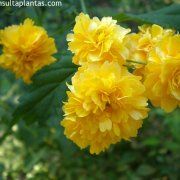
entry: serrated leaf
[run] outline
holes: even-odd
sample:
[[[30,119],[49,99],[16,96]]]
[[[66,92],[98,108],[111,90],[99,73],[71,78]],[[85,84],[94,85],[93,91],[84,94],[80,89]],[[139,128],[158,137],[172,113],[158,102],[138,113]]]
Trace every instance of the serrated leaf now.
[[[66,86],[66,82],[69,82],[72,76],[76,70],[77,68],[76,66],[72,64],[72,57],[67,56],[69,57],[63,57],[62,60],[58,61],[58,62],[47,67],[38,72],[33,78],[33,82],[28,88],[26,93],[20,98],[18,107],[17,108],[14,113],[14,118],[17,119],[23,119],[28,123],[32,123],[36,121],[40,123],[44,123],[50,116],[59,116],[60,118],[60,110],[62,105],[62,101],[65,101],[67,87]]]
[[[139,23],[140,24],[146,23],[149,24],[158,24],[164,27],[168,28],[172,28],[178,30],[180,30],[180,5],[178,4],[174,4],[170,6],[169,7],[163,8],[159,10],[150,12],[145,14],[136,15],[132,14],[124,14],[122,13],[115,16],[115,20],[116,18],[119,22],[130,21],[134,21]]]

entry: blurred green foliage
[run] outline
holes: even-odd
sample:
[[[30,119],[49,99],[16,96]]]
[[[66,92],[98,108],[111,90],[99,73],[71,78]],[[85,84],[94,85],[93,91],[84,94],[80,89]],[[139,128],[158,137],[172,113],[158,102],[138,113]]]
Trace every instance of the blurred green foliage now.
[[[13,24],[18,24],[23,21],[26,17],[32,18],[37,24],[43,26],[47,30],[49,35],[55,38],[59,53],[55,55],[60,61],[50,66],[43,69],[34,76],[34,82],[30,87],[25,85],[21,80],[16,80],[13,74],[7,71],[0,69],[0,136],[1,140],[0,151],[0,179],[35,179],[39,180],[54,179],[109,179],[132,180],[150,179],[157,180],[180,179],[180,113],[179,109],[170,114],[165,114],[161,109],[153,109],[150,113],[139,133],[138,137],[130,142],[122,142],[112,146],[108,151],[97,156],[90,155],[88,151],[79,149],[63,135],[63,130],[59,124],[60,119],[62,119],[60,105],[62,98],[64,98],[65,87],[61,81],[68,81],[75,70],[75,66],[71,65],[71,57],[67,51],[66,34],[73,28],[75,16],[82,11],[81,1],[65,0],[61,2],[64,6],[56,8],[45,7],[41,8],[35,7],[25,7],[21,8],[7,7],[0,8],[0,13],[1,21],[0,28]],[[169,6],[174,2],[170,0],[114,0],[110,1],[106,0],[90,0],[85,2],[87,12],[92,16],[98,16],[100,17],[109,15],[115,17],[120,21],[123,20],[122,24],[137,29],[137,25],[145,21],[151,21],[140,17],[143,14]],[[173,11],[170,15],[175,15],[179,24],[179,16],[180,12]],[[36,97],[40,98],[38,93],[42,95],[42,101],[37,106],[34,102],[40,101]],[[69,71],[65,73],[64,68],[68,67]],[[171,26],[165,19],[164,22]],[[2,139],[2,137],[6,134],[6,138]],[[170,17],[169,13],[166,17]],[[179,5],[174,5],[175,8]]]

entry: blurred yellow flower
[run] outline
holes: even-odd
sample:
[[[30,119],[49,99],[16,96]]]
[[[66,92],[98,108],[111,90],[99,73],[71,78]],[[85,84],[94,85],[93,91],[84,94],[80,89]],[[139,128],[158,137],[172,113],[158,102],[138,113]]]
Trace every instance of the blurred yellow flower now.
[[[56,59],[52,57],[52,54],[56,53],[56,49],[55,45],[54,40],[53,38],[49,38],[45,30],[41,27],[35,26],[33,21],[30,19],[26,19],[23,24],[10,26],[0,31],[0,43],[3,47],[3,53],[0,57],[0,66],[1,66],[12,71],[16,74],[17,77],[22,77],[23,79],[26,83],[30,83],[31,81],[31,77],[36,71],[40,69],[44,66],[49,64],[55,61]]]
[[[83,148],[90,146],[90,153],[94,153],[98,154],[108,148],[110,144],[115,144],[123,139],[128,140],[132,137],[136,137],[138,130],[142,125],[143,121],[142,120],[147,117],[148,108],[146,108],[147,104],[147,98],[144,96],[145,88],[140,81],[141,78],[129,73],[125,67],[121,67],[117,62],[109,62],[107,61],[103,63],[89,64],[86,66],[80,67],[78,71],[72,79],[72,85],[68,87],[71,90],[67,92],[69,101],[64,104],[63,109],[65,113],[64,120],[60,123],[65,129],[65,135],[80,147]]]
[[[145,66],[141,64],[142,63],[146,64],[148,59],[149,53],[156,45],[161,39],[167,36],[172,36],[174,33],[174,31],[170,29],[164,29],[160,26],[155,24],[151,26],[149,25],[145,25],[139,26],[139,31],[137,34],[135,33],[128,34],[124,39],[123,43],[124,45],[128,50],[129,51],[123,51],[127,53],[126,58],[126,59],[139,62],[141,63],[140,64],[136,63],[132,63],[130,64],[134,65],[136,69],[135,74],[142,75],[144,74],[144,68]]]
[[[174,110],[177,106],[180,106],[180,35],[176,35],[168,37],[164,37],[151,52],[150,51],[148,62],[149,60],[149,62],[146,68],[145,80],[144,85],[145,83],[148,98],[149,98],[154,106],[157,106],[163,108],[166,112],[170,112]]]
[[[126,50],[122,44],[122,42],[126,34],[130,32],[130,29],[126,29],[116,24],[118,22],[110,17],[105,17],[100,20],[96,17],[95,16],[92,20],[88,15],[86,15],[82,13],[80,15],[76,17],[76,23],[72,33],[67,35],[67,41],[69,41],[68,46],[69,44],[69,50],[70,50],[75,54],[73,58],[73,62],[76,64],[81,65],[85,64],[87,62],[109,61],[117,61],[121,64],[124,63],[124,57],[122,56],[122,52]]]

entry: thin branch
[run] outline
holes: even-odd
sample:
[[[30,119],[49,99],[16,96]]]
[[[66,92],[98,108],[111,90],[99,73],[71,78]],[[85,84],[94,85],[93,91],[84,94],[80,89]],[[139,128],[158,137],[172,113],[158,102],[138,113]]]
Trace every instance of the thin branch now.
[[[87,13],[87,11],[84,0],[80,0],[82,11],[85,13]]]

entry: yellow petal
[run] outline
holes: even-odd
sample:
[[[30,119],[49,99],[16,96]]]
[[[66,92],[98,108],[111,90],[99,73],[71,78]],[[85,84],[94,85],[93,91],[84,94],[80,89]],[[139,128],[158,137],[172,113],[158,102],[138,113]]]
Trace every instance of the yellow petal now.
[[[107,130],[111,130],[112,126],[112,121],[110,119],[106,119],[106,120],[99,123],[99,127],[101,132],[105,132]]]

